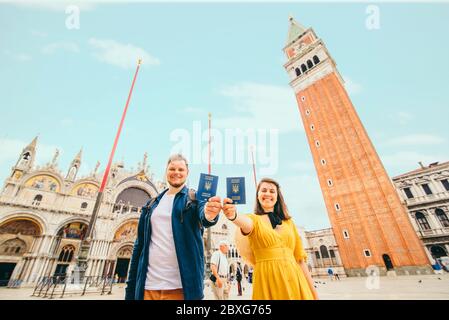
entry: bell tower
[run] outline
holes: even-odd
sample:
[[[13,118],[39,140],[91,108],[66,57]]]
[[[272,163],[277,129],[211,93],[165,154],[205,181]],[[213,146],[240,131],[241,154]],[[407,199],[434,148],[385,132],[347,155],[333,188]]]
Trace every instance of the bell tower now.
[[[15,166],[13,167],[11,177],[16,180],[20,179],[24,174],[31,170],[34,164],[35,159],[36,155],[36,148],[38,137],[36,136],[29,145],[25,147],[22,151],[20,156]]]
[[[72,161],[69,170],[67,174],[66,179],[68,181],[74,182],[79,171],[79,169],[81,165],[82,150],[82,148],[73,160]]]
[[[343,80],[337,69],[336,64],[322,40],[318,38],[312,28],[305,28],[291,17],[287,41],[284,51],[288,60],[284,66],[290,78],[290,84],[294,91],[312,155],[329,218],[332,226],[346,273],[350,276],[365,276],[367,267],[376,265],[382,275],[389,271],[398,274],[417,274],[431,271],[429,260],[393,185],[345,89]]]

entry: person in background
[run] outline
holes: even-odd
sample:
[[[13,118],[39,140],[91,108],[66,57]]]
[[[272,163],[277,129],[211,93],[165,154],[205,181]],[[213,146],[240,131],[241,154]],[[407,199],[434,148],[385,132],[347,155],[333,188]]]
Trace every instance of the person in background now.
[[[211,287],[216,300],[227,300],[229,296],[228,270],[228,265],[227,254],[229,249],[229,245],[227,241],[223,240],[219,242],[219,249],[214,252],[211,257],[210,268],[211,272],[215,279],[215,281],[211,280]]]
[[[332,268],[329,268],[327,272],[329,276],[329,279],[332,281],[334,277],[334,276]]]
[[[242,270],[240,262],[237,262],[236,275],[237,286],[238,292],[238,296],[242,296],[242,283],[241,285],[242,277]]]

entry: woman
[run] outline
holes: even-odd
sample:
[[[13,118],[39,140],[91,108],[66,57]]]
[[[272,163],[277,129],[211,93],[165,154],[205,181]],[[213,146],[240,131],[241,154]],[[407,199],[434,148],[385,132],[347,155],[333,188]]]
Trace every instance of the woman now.
[[[227,218],[240,228],[240,232],[249,239],[250,255],[244,255],[245,249],[242,245],[241,239],[237,239],[237,248],[242,256],[254,265],[253,286],[253,300],[309,300],[318,299],[317,293],[314,287],[312,279],[306,265],[306,254],[303,248],[300,237],[294,223],[289,215],[278,182],[265,177],[257,186],[257,196],[254,214],[244,215],[239,215],[230,198],[223,199],[223,211]]]

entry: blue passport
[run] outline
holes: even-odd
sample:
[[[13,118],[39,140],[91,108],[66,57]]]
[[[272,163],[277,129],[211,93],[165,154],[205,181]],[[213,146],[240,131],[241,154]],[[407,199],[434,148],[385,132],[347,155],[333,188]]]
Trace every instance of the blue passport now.
[[[246,203],[245,182],[245,178],[243,177],[228,177],[227,180],[227,198],[228,198],[232,199],[234,204],[244,204]]]
[[[202,201],[206,201],[210,198],[216,195],[218,183],[218,176],[217,176],[201,173],[200,175],[200,179],[197,194],[197,199]]]

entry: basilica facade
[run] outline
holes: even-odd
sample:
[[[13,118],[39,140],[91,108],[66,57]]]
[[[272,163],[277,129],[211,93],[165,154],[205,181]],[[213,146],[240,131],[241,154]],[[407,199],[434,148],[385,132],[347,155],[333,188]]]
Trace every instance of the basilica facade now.
[[[100,183],[100,176],[97,172],[99,164],[88,177],[77,177],[83,159],[81,150],[74,158],[66,174],[60,171],[57,166],[58,150],[52,162],[42,167],[34,166],[36,152],[37,138],[35,138],[22,152],[5,183],[0,195],[0,285],[5,286],[13,284],[22,286],[33,285],[41,276],[62,275],[69,275],[73,272],[81,242],[85,235]],[[166,186],[162,182],[154,181],[150,174],[145,156],[137,172],[126,172],[122,163],[115,163],[112,168],[95,228],[86,274],[92,276],[117,276],[122,282],[126,277],[141,207],[151,198],[156,196]]]

